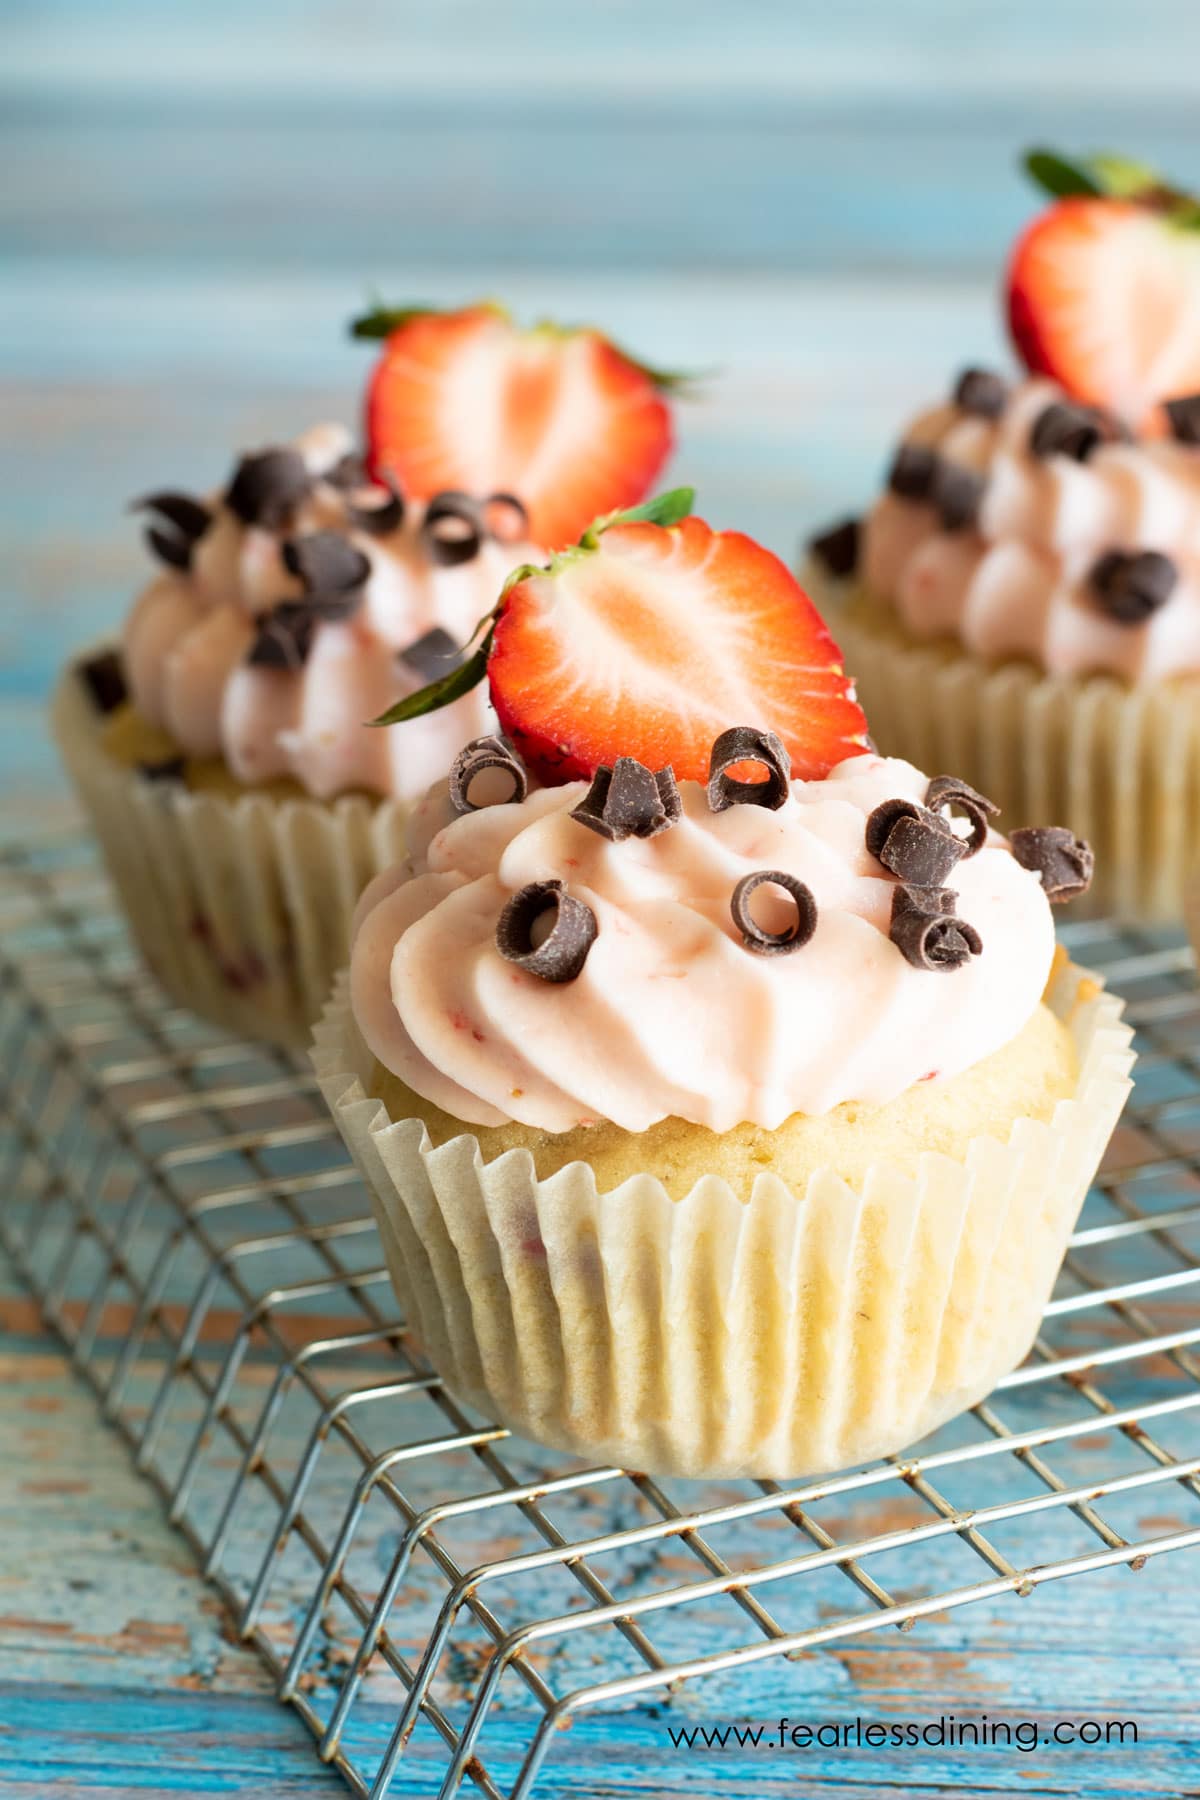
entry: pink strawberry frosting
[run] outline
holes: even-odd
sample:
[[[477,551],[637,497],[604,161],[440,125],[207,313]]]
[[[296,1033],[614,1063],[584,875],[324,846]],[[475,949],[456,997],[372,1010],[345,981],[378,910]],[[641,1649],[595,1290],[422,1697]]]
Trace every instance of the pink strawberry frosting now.
[[[928,971],[910,965],[887,935],[896,882],[864,847],[865,820],[878,803],[897,796],[923,801],[927,779],[908,763],[865,755],[840,763],[824,781],[796,781],[778,811],[743,803],[714,814],[700,785],[681,782],[682,818],[652,838],[609,842],[570,817],[587,784],[534,791],[526,800],[471,812],[419,838],[407,866],[379,877],[360,900],[351,963],[351,1003],[364,1040],[377,1059],[424,1097],[471,1124],[518,1122],[556,1132],[605,1118],[633,1132],[673,1115],[721,1132],[745,1120],[773,1130],[795,1111],[822,1114],[845,1100],[885,1102],[922,1079],[956,1074],[1010,1041],[1034,1015],[1055,951],[1051,910],[1037,876],[1020,865],[998,835],[952,871],[958,913],[982,938],[982,952],[956,970]],[[501,907],[527,883],[555,878],[592,909],[599,928],[581,973],[573,981],[550,984],[502,959],[494,941]],[[763,956],[747,951],[729,913],[732,891],[742,876],[762,868],[788,871],[810,886],[819,910],[814,936],[791,955]]]
[[[442,776],[465,741],[496,727],[484,683],[442,710],[382,731],[366,723],[431,677],[403,663],[398,653],[438,626],[462,645],[496,600],[509,570],[524,561],[541,559],[532,546],[484,539],[476,557],[451,567],[433,564],[419,534],[424,507],[409,501],[401,527],[383,536],[351,528],[346,535],[371,564],[361,603],[352,619],[317,624],[308,660],[296,670],[251,666],[246,657],[256,634],[255,616],[302,593],[302,583],[284,566],[283,540],[324,529],[346,530],[345,494],[322,478],[351,450],[349,435],[338,426],[321,426],[295,443],[316,480],[284,531],[246,524],[216,495],[207,501],[213,521],[195,544],[188,570],[163,569],[138,597],[124,627],[123,648],[131,694],[138,711],[194,758],[223,757],[236,778],[249,785],[288,775],[319,799],[357,788],[411,803]]]
[[[1200,671],[1200,449],[1165,439],[1104,443],[1083,463],[1062,455],[1037,458],[1029,448],[1031,428],[1044,407],[1070,398],[1055,382],[1030,378],[1014,388],[1000,418],[983,418],[946,403],[916,418],[904,442],[927,446],[948,462],[981,474],[987,479],[976,527],[943,530],[934,506],[886,493],[877,500],[866,522],[862,572],[869,590],[893,605],[906,626],[921,639],[951,634],[973,652],[989,659],[1026,657],[1054,676],[1109,672],[1135,684]],[[1175,563],[1178,581],[1168,600],[1140,624],[1123,623],[1106,616],[1088,582],[1089,571],[1110,550],[1163,552]]]

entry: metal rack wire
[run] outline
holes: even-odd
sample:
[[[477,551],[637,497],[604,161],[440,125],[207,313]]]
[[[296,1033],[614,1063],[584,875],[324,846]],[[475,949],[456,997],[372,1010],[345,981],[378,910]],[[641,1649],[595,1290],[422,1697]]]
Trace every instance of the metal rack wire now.
[[[1126,995],[1141,1043],[1137,1096],[1088,1205],[1032,1356],[989,1400],[906,1458],[804,1483],[685,1484],[580,1464],[521,1442],[460,1406],[406,1345],[365,1198],[308,1073],[274,1052],[223,1038],[167,1004],[131,953],[87,840],[70,833],[0,850],[0,1042],[8,1082],[0,1100],[0,1240],[279,1687],[356,1794],[380,1797],[410,1775],[447,1797],[469,1782],[493,1800],[549,1791],[558,1730],[599,1710],[719,1684],[726,1717],[759,1665],[983,1599],[1200,1544],[1200,1010],[1190,952],[1175,938],[1088,924],[1069,933],[1073,949]],[[1193,1526],[1150,1537],[1137,1527],[1136,1503],[1164,1486],[1196,1514]],[[961,1579],[946,1579],[946,1547],[960,1555]]]

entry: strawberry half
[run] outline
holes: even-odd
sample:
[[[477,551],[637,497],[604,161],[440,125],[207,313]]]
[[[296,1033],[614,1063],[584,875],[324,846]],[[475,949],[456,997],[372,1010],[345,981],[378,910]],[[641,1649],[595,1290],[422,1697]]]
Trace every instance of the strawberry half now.
[[[354,325],[355,334],[386,339],[368,386],[366,428],[369,463],[375,476],[390,475],[406,493],[422,499],[449,488],[479,495],[501,492],[518,496],[528,513],[532,540],[549,549],[570,543],[599,515],[637,502],[648,492],[672,447],[671,416],[660,391],[681,379],[635,363],[596,330],[544,324],[520,330],[500,306],[482,303],[457,312],[375,312]]]
[[[1015,344],[1030,371],[1052,376],[1078,400],[1112,410],[1132,428],[1154,433],[1164,429],[1162,402],[1200,391],[1200,204],[1162,182],[1150,169],[1111,157],[1097,157],[1075,165],[1042,151],[1026,159],[1033,177],[1056,196],[1055,203],[1033,221],[1016,244],[1007,279],[1008,315]]]
[[[543,571],[521,570],[508,588],[498,617],[487,670],[497,714],[526,763],[549,784],[591,776],[599,766],[630,755],[653,770],[670,764],[678,778],[706,780],[712,742],[727,727],[748,723],[773,730],[788,748],[796,778],[817,778],[865,747],[866,724],[835,644],[805,592],[780,560],[742,533],[715,530],[690,515],[669,527],[644,521],[617,523],[595,531]]]

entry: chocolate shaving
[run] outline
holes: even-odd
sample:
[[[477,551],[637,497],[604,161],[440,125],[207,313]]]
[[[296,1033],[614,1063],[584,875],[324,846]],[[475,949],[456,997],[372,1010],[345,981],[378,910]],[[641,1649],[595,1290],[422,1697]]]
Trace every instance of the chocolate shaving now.
[[[933,450],[924,445],[902,444],[897,450],[888,475],[887,485],[891,491],[900,497],[912,501],[922,501],[928,498],[936,473],[938,458]]]
[[[304,664],[310,653],[317,622],[315,612],[307,601],[287,601],[280,604],[256,620],[256,636],[246,656],[246,662],[252,666],[289,671],[299,670]]]
[[[610,841],[621,842],[631,836],[648,839],[670,828],[681,816],[681,801],[671,768],[667,767],[654,773],[633,758],[619,757],[611,769],[604,765],[598,767],[587,795],[571,812],[571,817]]]
[[[816,930],[818,911],[814,896],[805,884],[787,872],[776,870],[760,870],[743,877],[734,888],[730,908],[732,917],[741,934],[744,947],[755,954],[766,955],[789,954],[808,943]],[[795,923],[782,932],[770,932],[754,919],[749,908],[750,897],[759,887],[770,884],[784,890],[793,901],[796,911]]]
[[[1029,441],[1032,454],[1040,458],[1062,455],[1079,462],[1086,462],[1105,439],[1107,421],[1098,409],[1053,401],[1035,419]]]
[[[1092,568],[1088,578],[1102,611],[1111,619],[1122,624],[1139,624],[1165,604],[1177,584],[1178,572],[1172,559],[1157,551],[1125,552],[1114,550],[1103,555]]]
[[[717,738],[712,747],[707,787],[708,805],[713,812],[720,812],[735,804],[756,804],[776,811],[787,800],[790,790],[790,756],[780,739],[771,731],[742,726],[728,729]],[[766,778],[758,781],[735,780],[727,774],[728,769],[742,761],[763,765],[767,772]]]
[[[454,760],[449,775],[449,797],[456,812],[462,814],[480,810],[469,798],[469,790],[476,776],[487,768],[500,768],[512,778],[512,790],[505,803],[514,803],[524,800],[528,792],[528,781],[525,769],[511,741],[504,735],[492,734],[479,737],[467,744]]]
[[[242,457],[225,496],[226,505],[246,524],[273,530],[285,529],[290,525],[297,509],[312,491],[313,479],[302,455],[291,447],[277,447]]]
[[[399,489],[389,478],[384,478],[377,484],[386,489],[388,497],[382,503],[370,506],[363,506],[346,502],[346,511],[349,523],[364,531],[380,537],[401,529],[405,514],[404,502]]]
[[[285,540],[282,546],[282,558],[287,569],[301,581],[307,594],[314,596],[348,593],[362,586],[370,574],[370,559],[342,534],[334,530],[323,530]]]
[[[152,552],[167,566],[184,571],[190,568],[194,545],[211,525],[212,515],[208,508],[187,494],[171,491],[161,491],[144,496],[131,503],[131,510],[146,510],[154,512],[173,529],[165,532],[159,524],[150,524],[145,531],[145,540]]]
[[[189,541],[172,535],[151,524],[145,529],[144,540],[154,555],[166,565],[181,571],[187,571],[190,567],[193,546]]]
[[[526,507],[517,496],[506,492],[496,492],[486,497],[482,504],[481,513],[483,525],[488,534],[498,542],[511,544],[523,542],[528,536],[529,519]]]
[[[963,841],[967,857],[976,854],[986,843],[988,832],[988,817],[997,815],[1001,808],[957,777],[939,776],[930,781],[925,798],[925,807],[948,824],[946,809],[953,808],[966,815],[971,825],[970,835]]]
[[[980,473],[940,458],[935,469],[931,490],[931,498],[938,512],[941,524],[948,531],[963,529],[976,523],[980,507],[986,488],[986,480]]]
[[[1166,402],[1165,409],[1172,435],[1180,443],[1192,446],[1200,444],[1200,393],[1174,398]]]
[[[966,845],[954,835],[946,822],[933,812],[904,801],[883,802],[868,818],[866,829],[867,847],[887,869],[902,881],[916,887],[940,887],[951,870],[968,853]]]
[[[509,899],[500,916],[496,931],[496,948],[502,957],[528,973],[551,983],[566,983],[579,977],[599,927],[590,906],[568,894],[562,880],[553,879],[529,883]],[[531,934],[537,920],[553,906],[558,911],[552,930],[535,948]]]
[[[1064,903],[1086,892],[1091,882],[1094,870],[1094,855],[1089,844],[1064,827],[1027,827],[1012,831],[1009,841],[1012,854],[1022,866],[1038,874],[1047,897],[1054,904]]]
[[[922,887],[903,885],[894,890],[889,927],[889,937],[912,967],[928,971],[951,971],[982,952],[982,942],[975,928],[953,914],[958,896],[954,891],[940,886]]]
[[[463,651],[450,634],[441,627],[434,627],[398,653],[399,659],[416,673],[426,685],[462,666],[465,660]]]
[[[186,767],[186,757],[180,753],[162,759],[141,761],[137,765],[140,774],[147,780],[157,783],[180,783],[184,778]]]
[[[320,480],[341,490],[350,490],[369,485],[370,479],[363,456],[357,452],[347,452],[333,464],[320,472]]]
[[[449,567],[465,563],[477,556],[483,543],[484,530],[480,508],[468,494],[454,490],[448,490],[434,496],[429,502],[420,529],[421,537],[431,561],[440,566]]]
[[[898,797],[881,802],[867,818],[865,828],[865,843],[869,854],[878,859],[893,825],[902,817],[921,819],[924,810],[917,802]]]
[[[861,529],[859,519],[850,518],[810,540],[809,551],[822,563],[829,574],[836,578],[844,578],[853,574],[859,564]]]
[[[123,662],[119,652],[109,649],[78,664],[78,673],[90,692],[94,705],[99,712],[106,715],[116,710],[128,698],[128,689],[124,674]]]
[[[1002,415],[1007,404],[1009,392],[1008,384],[994,372],[977,368],[968,368],[959,377],[953,396],[955,404],[962,410],[977,416],[993,419]]]

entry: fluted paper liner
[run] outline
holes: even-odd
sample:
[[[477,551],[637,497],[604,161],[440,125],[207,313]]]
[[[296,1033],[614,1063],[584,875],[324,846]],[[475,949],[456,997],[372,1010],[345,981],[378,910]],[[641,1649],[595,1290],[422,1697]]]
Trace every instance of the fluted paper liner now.
[[[331,802],[245,793],[235,796],[189,791],[178,783],[154,782],[111,755],[103,745],[103,723],[74,667],[66,671],[53,698],[53,728],[66,766],[92,824],[135,940],[146,962],[173,1001],[242,1036],[303,1048],[349,950],[351,921],[358,896],[375,874],[401,860],[407,809],[396,802],[355,796]]]
[[[913,637],[885,604],[857,590],[831,601],[827,614],[879,749],[933,773],[954,773],[976,786],[1001,806],[1000,830],[1048,824],[1065,825],[1092,844],[1097,861],[1091,893],[1076,905],[1075,917],[1117,914],[1126,920],[1176,921],[1182,916],[1185,889],[1200,839],[1200,682],[1188,678],[1138,689],[1109,676],[1051,677],[1027,661],[988,663],[947,638],[926,643]]]
[[[343,975],[316,1031],[313,1059],[322,1090],[371,1194],[390,1273],[412,1334],[452,1391],[523,1435],[588,1456],[666,1475],[799,1477],[897,1451],[981,1398],[1027,1354],[1084,1197],[1129,1089],[1133,1056],[1119,1001],[1064,958],[1046,998],[1072,1032],[1080,1065],[1077,1089],[1047,1123],[1018,1120],[1007,1143],[980,1135],[961,1163],[930,1152],[913,1177],[883,1163],[870,1168],[860,1196],[829,1168],[813,1173],[802,1195],[762,1173],[745,1203],[717,1176],[704,1177],[681,1202],[645,1173],[600,1196],[590,1167],[578,1162],[539,1182],[528,1150],[512,1149],[486,1165],[470,1131],[435,1149],[419,1119],[393,1121],[369,1091],[374,1063],[355,1027]]]

